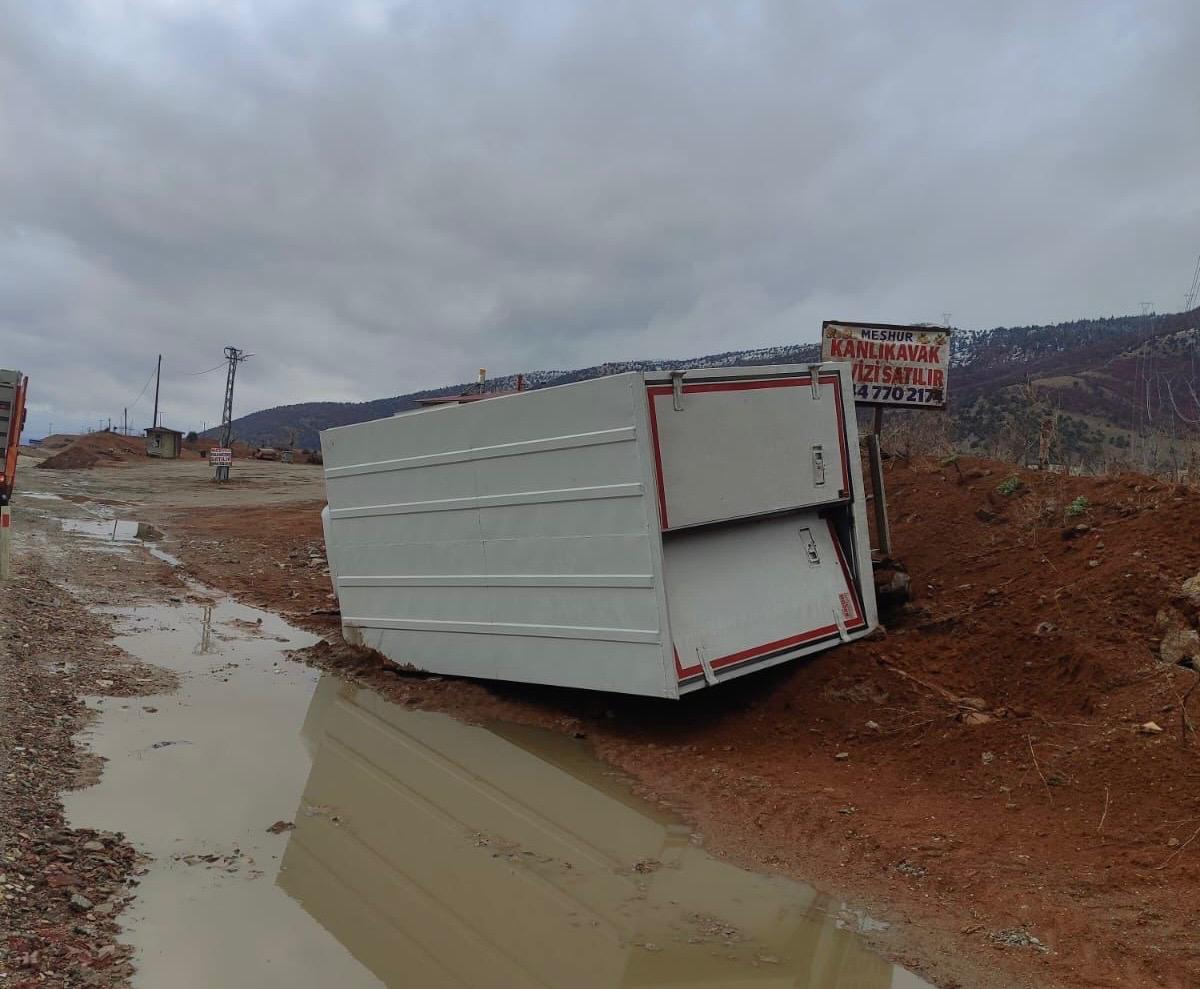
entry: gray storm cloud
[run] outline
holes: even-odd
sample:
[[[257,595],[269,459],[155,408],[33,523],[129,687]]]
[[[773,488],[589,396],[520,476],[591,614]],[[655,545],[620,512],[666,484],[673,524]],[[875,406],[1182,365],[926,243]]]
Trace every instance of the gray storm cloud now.
[[[1200,147],[1199,7],[1190,2],[1068,3],[556,3],[188,2],[30,4],[11,0],[0,4],[0,360],[34,375],[32,434],[120,415],[163,352],[165,421],[186,430],[219,416],[221,373],[193,374],[216,365],[227,342],[256,353],[240,380],[238,411],[314,399],[360,400],[469,378],[476,366],[508,371],[814,339],[822,317],[931,320],[950,310],[959,326],[980,327],[1133,311],[1141,299],[1178,309],[1200,241],[1195,165]],[[131,419],[145,426],[150,406],[144,394]]]

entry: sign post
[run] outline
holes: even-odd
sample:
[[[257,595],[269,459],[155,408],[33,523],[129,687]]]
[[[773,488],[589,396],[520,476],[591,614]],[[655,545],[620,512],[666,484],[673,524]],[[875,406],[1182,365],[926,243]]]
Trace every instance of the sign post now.
[[[229,477],[229,472],[232,462],[232,449],[228,447],[216,447],[209,450],[209,465],[216,468],[214,480],[219,481],[226,481]]]
[[[822,361],[849,361],[856,406],[874,407],[873,431],[867,437],[879,553],[886,558],[892,553],[890,526],[888,522],[880,443],[884,407],[938,410],[946,409],[951,329],[943,327],[825,320],[822,326]]]

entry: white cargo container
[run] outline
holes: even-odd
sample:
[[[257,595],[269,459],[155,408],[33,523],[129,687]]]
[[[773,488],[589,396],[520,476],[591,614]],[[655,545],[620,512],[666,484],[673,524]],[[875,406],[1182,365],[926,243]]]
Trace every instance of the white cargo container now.
[[[346,638],[374,648],[401,665],[440,673],[672,697],[865,635],[877,624],[849,366],[842,364],[694,370],[670,375],[629,373],[325,430],[321,435],[327,491],[326,541]]]

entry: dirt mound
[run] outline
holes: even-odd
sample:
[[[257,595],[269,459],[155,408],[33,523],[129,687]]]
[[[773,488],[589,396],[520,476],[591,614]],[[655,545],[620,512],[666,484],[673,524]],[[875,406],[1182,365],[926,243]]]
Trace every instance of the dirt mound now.
[[[86,468],[102,463],[121,463],[131,458],[145,456],[145,441],[141,438],[105,432],[98,432],[75,437],[68,445],[57,442],[65,437],[56,436],[51,438],[56,441],[51,449],[58,451],[37,465],[39,468],[54,469]]]

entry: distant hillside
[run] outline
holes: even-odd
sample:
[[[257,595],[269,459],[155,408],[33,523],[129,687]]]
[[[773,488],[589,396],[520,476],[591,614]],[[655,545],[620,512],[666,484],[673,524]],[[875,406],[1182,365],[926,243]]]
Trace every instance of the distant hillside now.
[[[1049,416],[1055,421],[1053,460],[1092,463],[1125,457],[1146,466],[1175,465],[1200,438],[1200,379],[1197,375],[1200,341],[1200,309],[1185,314],[1109,317],[1042,326],[1000,327],[983,331],[957,331],[953,339],[950,434],[955,445],[1017,460],[1029,457],[1040,425]],[[462,383],[358,403],[308,402],[262,410],[234,420],[234,437],[256,445],[285,445],[294,432],[296,446],[316,448],[320,429],[384,417],[415,407],[419,398],[458,394],[469,386]],[[818,344],[798,344],[734,351],[692,358],[619,362],[578,369],[525,372],[526,387],[538,388],[628,371],[810,362],[819,358]],[[514,387],[515,375],[489,380],[492,388]]]
[[[286,444],[294,429],[296,447],[314,448],[319,445],[319,431],[330,427],[383,418],[418,406],[418,399],[460,394],[472,385],[467,382],[359,403],[313,402],[281,406],[252,413],[234,420],[233,433],[235,438],[260,446]],[[810,362],[819,359],[819,347],[816,343],[721,353],[697,358],[616,362],[572,370],[543,370],[524,373],[525,386],[530,389],[557,385],[635,370],[670,370],[706,367]],[[488,379],[488,388],[498,390],[516,388],[516,374]],[[204,435],[215,439],[218,430],[210,429]]]

